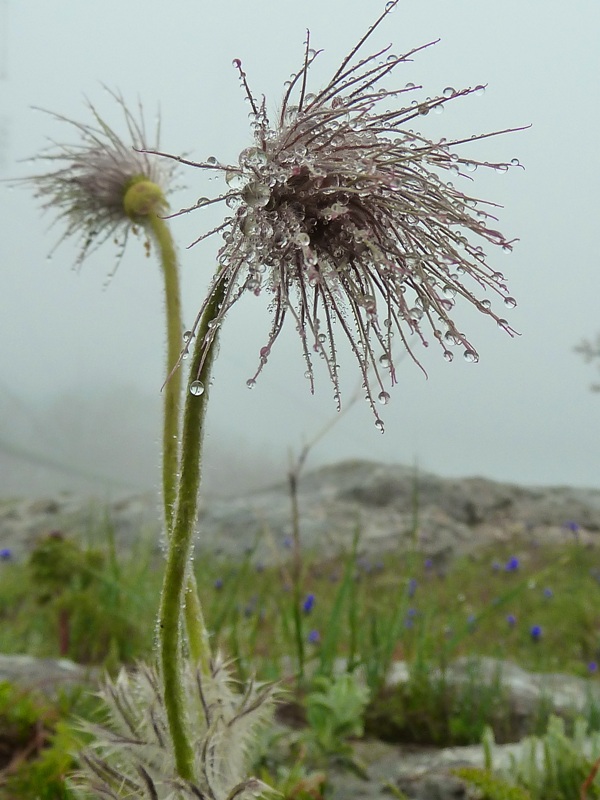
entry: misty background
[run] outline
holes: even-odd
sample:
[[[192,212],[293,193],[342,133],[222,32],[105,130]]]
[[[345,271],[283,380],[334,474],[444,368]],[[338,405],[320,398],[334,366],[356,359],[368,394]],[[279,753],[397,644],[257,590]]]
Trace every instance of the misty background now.
[[[452,0],[404,0],[369,43],[369,52],[390,42],[396,54],[441,37],[441,42],[396,71],[397,81],[423,84],[423,98],[446,88],[488,84],[485,94],[451,102],[442,115],[424,118],[417,128],[426,136],[463,136],[530,124],[532,129],[465,146],[460,154],[491,161],[518,159],[526,168],[503,174],[477,170],[473,194],[502,204],[499,229],[520,241],[511,256],[492,252],[490,262],[505,274],[518,306],[503,313],[522,336],[511,339],[490,320],[458,302],[454,318],[480,352],[479,364],[446,363],[437,347],[418,353],[429,379],[407,358],[402,361],[390,404],[382,410],[387,432],[381,435],[365,402],[350,402],[360,380],[352,355],[340,354],[346,412],[311,452],[310,466],[353,458],[412,464],[444,476],[476,475],[525,484],[599,485],[600,397],[588,391],[597,374],[572,349],[581,339],[595,336],[598,327],[599,102],[598,98],[600,6],[595,0],[579,0],[568,7],[557,0]],[[160,108],[162,149],[202,161],[211,155],[230,163],[251,143],[247,112],[232,59],[241,58],[254,95],[264,94],[273,113],[281,100],[283,83],[301,64],[307,27],[315,48],[325,48],[310,73],[313,88],[321,87],[384,7],[380,0],[177,0],[169,5],[159,0],[53,0],[0,0],[0,179],[17,178],[36,170],[25,160],[47,146],[49,140],[76,142],[73,129],[32,108],[36,106],[91,124],[86,97],[110,126],[125,136],[122,114],[102,85],[121,92],[132,107],[140,98],[151,130]],[[114,265],[114,249],[105,244],[76,274],[72,268],[76,252],[68,241],[47,257],[63,230],[41,215],[29,187],[0,184],[0,267],[2,279],[0,298],[0,495],[29,495],[71,489],[100,495],[150,489],[158,485],[161,395],[165,375],[161,276],[154,258],[146,259],[142,242],[132,238],[116,275],[106,284]],[[264,299],[246,298],[231,313],[223,330],[209,409],[204,473],[207,491],[230,494],[278,480],[293,454],[336,416],[327,374],[317,371],[316,396],[310,396],[297,334],[289,328],[280,338],[254,390],[245,388],[270,327]],[[172,231],[180,248],[185,320],[191,325],[209,282],[218,240],[188,250],[184,247],[212,225],[211,214],[198,211],[172,221]],[[185,206],[221,187],[189,167],[179,172],[173,207]]]

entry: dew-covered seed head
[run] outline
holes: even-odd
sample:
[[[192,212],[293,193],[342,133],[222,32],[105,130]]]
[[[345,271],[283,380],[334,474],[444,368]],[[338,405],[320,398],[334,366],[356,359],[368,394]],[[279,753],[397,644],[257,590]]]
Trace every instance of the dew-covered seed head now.
[[[500,297],[509,308],[513,303],[502,276],[487,263],[491,248],[512,249],[512,244],[496,228],[495,206],[471,195],[472,173],[479,167],[507,167],[462,156],[462,145],[490,134],[457,140],[430,139],[416,129],[429,111],[484,89],[447,87],[440,96],[415,99],[416,86],[402,82],[399,70],[422,46],[402,55],[392,55],[387,48],[364,55],[370,37],[398,3],[392,0],[320,91],[310,91],[308,77],[318,52],[312,49],[307,35],[303,65],[286,83],[283,100],[275,117],[269,116],[265,102],[252,94],[239,58],[234,60],[249,105],[253,143],[241,152],[237,164],[221,165],[213,158],[193,166],[224,174],[226,189],[214,202],[224,202],[231,211],[222,224],[197,240],[216,233],[224,238],[209,298],[219,284],[226,284],[225,299],[218,314],[221,319],[245,292],[270,294],[273,318],[264,346],[270,351],[288,317],[297,329],[311,389],[315,354],[325,363],[339,405],[340,393],[337,338],[346,338],[357,362],[377,426],[382,427],[376,404],[389,402],[388,386],[396,382],[393,340],[419,364],[417,349],[436,339],[446,360],[453,360],[449,347],[462,346],[465,361],[478,361],[477,351],[452,320],[461,298],[512,331],[505,319],[497,315],[489,298]],[[252,388],[267,359],[260,357],[256,372],[246,383]]]

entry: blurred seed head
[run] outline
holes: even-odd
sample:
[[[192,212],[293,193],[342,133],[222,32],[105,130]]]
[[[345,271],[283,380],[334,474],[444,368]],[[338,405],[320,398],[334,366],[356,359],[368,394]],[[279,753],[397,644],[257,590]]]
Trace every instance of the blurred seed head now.
[[[150,156],[144,151],[159,144],[159,123],[153,138],[148,138],[141,104],[136,117],[121,96],[108,90],[121,109],[125,121],[126,135],[123,139],[103,120],[94,106],[87,102],[94,124],[81,123],[52,112],[46,112],[55,119],[71,126],[79,139],[73,144],[65,144],[54,141],[48,149],[33,158],[33,162],[41,162],[49,167],[49,171],[36,174],[20,181],[32,185],[43,210],[55,215],[54,223],[64,225],[64,231],[58,243],[73,237],[78,243],[77,267],[106,240],[113,240],[117,248],[117,267],[123,254],[129,233],[138,231],[136,224],[150,211],[165,210],[165,197],[175,168]],[[126,201],[127,191],[133,189]]]

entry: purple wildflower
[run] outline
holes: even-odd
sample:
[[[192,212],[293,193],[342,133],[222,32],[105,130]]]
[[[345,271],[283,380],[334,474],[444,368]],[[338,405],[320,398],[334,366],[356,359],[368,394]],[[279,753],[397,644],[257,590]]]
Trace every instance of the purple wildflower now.
[[[320,642],[320,637],[321,639],[319,632],[315,629],[314,629],[309,632],[307,639],[310,644],[316,644]]]
[[[590,661],[587,666],[588,671],[591,675],[592,674],[596,673],[598,670],[598,663],[595,661]]]
[[[550,599],[554,596],[553,590],[549,587],[545,587],[543,591],[543,594],[545,598]]]
[[[508,614],[506,618],[507,622],[510,627],[514,627],[515,626],[517,621],[516,616],[512,614]]]
[[[408,583],[407,591],[409,599],[410,598],[412,598],[415,594],[417,589],[418,583],[416,579],[415,578],[411,578]]]
[[[533,625],[530,630],[530,634],[533,641],[537,641],[541,638],[542,634],[542,630],[541,626],[537,625]]]
[[[519,563],[520,563],[518,558],[513,556],[506,562],[505,567],[505,571],[511,572],[519,570]]]
[[[12,550],[9,548],[4,548],[0,549],[0,560],[5,561],[11,560],[12,558]]]
[[[315,595],[311,593],[307,595],[302,605],[302,609],[304,613],[308,615],[312,610],[314,606],[315,602]]]
[[[363,57],[358,55],[373,33],[400,1],[393,0],[343,61],[324,88],[313,93],[308,87],[308,75],[320,51],[313,50],[307,34],[303,64],[287,85],[276,119],[268,117],[265,98],[257,99],[251,91],[239,58],[233,61],[249,104],[254,140],[239,156],[238,163],[226,164],[212,156],[200,163],[164,153],[152,152],[224,177],[228,187],[218,197],[202,198],[179,214],[222,202],[232,211],[221,224],[198,237],[193,244],[217,233],[224,239],[212,285],[193,325],[193,333],[218,286],[225,287],[225,297],[204,342],[206,354],[223,319],[243,294],[271,294],[272,324],[260,353],[257,369],[246,385],[253,387],[288,317],[298,330],[311,393],[314,389],[313,357],[322,358],[331,379],[338,408],[341,402],[336,334],[347,339],[359,367],[366,396],[380,431],[384,429],[374,401],[385,404],[391,399],[384,383],[397,383],[392,342],[394,333],[420,367],[411,337],[426,347],[431,337],[438,343],[447,361],[453,360],[453,347],[461,348],[466,361],[478,361],[477,351],[450,316],[460,296],[511,335],[515,334],[506,320],[492,309],[487,293],[496,294],[509,309],[517,305],[506,288],[504,276],[488,265],[488,245],[510,252],[514,244],[496,229],[495,207],[457,189],[451,181],[469,179],[477,167],[504,172],[519,162],[493,164],[457,155],[456,147],[494,134],[432,141],[415,129],[416,122],[447,104],[485,88],[445,89],[441,96],[413,99],[420,88],[408,83],[391,90],[382,86],[396,70],[429,44],[396,56],[387,47]]]
[[[217,578],[214,582],[213,587],[217,590],[219,590],[223,588],[224,582],[222,578]]]

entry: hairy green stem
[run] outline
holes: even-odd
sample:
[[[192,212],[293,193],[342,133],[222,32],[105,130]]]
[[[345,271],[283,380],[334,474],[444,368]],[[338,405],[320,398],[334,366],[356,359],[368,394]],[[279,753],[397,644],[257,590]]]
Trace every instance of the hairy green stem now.
[[[179,359],[182,345],[182,328],[181,305],[176,253],[170,232],[165,220],[152,212],[147,218],[149,227],[158,245],[164,282],[167,332],[167,376]],[[181,385],[181,372],[178,368],[170,377],[165,386],[164,393],[163,448],[163,465],[162,472],[163,494],[167,530],[171,530],[172,526],[177,490],[176,478],[178,467],[179,428]]]
[[[190,383],[198,379],[205,389],[200,395],[192,393],[189,385],[186,396],[181,447],[179,486],[175,519],[169,542],[166,568],[164,577],[159,618],[160,656],[165,703],[170,731],[175,753],[177,771],[184,780],[193,780],[193,753],[188,734],[182,684],[182,649],[180,616],[186,578],[189,568],[192,539],[197,516],[198,496],[201,474],[202,445],[211,371],[216,351],[216,337],[207,351],[204,342],[210,323],[216,315],[225,290],[223,285],[211,298],[198,327],[190,372]],[[197,664],[206,675],[210,666],[210,654],[208,638],[198,601],[194,647],[198,649]],[[192,643],[188,627],[190,650]],[[184,598],[190,594],[189,585]]]
[[[144,217],[158,247],[163,276],[166,312],[167,342],[167,380],[164,391],[162,484],[166,531],[170,537],[173,526],[177,492],[177,476],[179,465],[179,433],[181,406],[181,369],[172,371],[179,358],[182,345],[182,319],[178,267],[175,246],[168,226],[164,219],[153,210]],[[202,660],[204,624],[194,575],[190,573],[187,580],[187,589],[185,595],[185,616],[191,660],[196,664]]]

